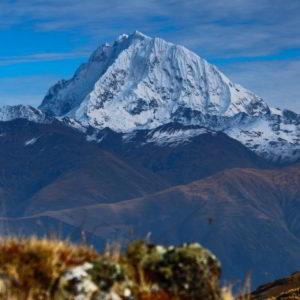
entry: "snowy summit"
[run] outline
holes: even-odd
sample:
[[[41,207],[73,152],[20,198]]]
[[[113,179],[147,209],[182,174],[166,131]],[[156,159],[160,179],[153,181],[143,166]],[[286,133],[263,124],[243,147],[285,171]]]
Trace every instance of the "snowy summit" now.
[[[68,115],[81,121],[100,128],[108,127],[116,131],[126,132],[141,128],[150,129],[180,119],[186,123],[200,123],[203,115],[211,115],[231,117],[242,112],[248,115],[259,115],[269,113],[269,108],[261,99],[249,91],[233,83],[215,67],[184,47],[169,43],[159,38],[151,38],[139,32],[128,35],[122,34],[113,45],[106,44],[97,49],[91,56],[88,62],[80,66],[71,80],[61,81],[50,89],[40,108],[57,116]]]

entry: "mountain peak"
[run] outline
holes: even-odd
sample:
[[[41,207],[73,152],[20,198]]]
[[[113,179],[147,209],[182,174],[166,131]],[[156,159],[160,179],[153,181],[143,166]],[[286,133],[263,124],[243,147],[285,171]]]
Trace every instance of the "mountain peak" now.
[[[139,38],[142,39],[150,39],[150,37],[146,35],[141,32],[136,30],[137,31],[135,31],[131,34],[129,35],[125,33],[121,34],[116,40],[116,42],[121,42],[127,39]]]
[[[68,115],[93,126],[101,128],[108,127],[117,131],[128,131],[145,128],[154,128],[172,121],[190,124],[200,124],[203,120],[203,115],[231,117],[239,113],[244,113],[248,115],[257,115],[269,113],[269,108],[263,100],[247,90],[234,84],[214,66],[210,64],[182,46],[178,46],[158,38],[151,38],[136,30],[132,35],[123,34],[111,45],[105,44],[98,48],[91,56],[88,62],[79,67],[72,79],[65,81],[61,81],[49,90],[40,107],[43,110],[59,116]]]
[[[137,30],[135,31],[131,34],[132,37],[136,37],[145,38],[143,39],[148,38],[149,40],[150,37]]]
[[[43,123],[49,121],[49,118],[40,110],[28,105],[18,105],[12,106],[7,105],[0,107],[0,121],[4,122],[9,121],[16,119],[27,119],[27,120],[39,123]]]
[[[127,34],[121,34],[117,39],[116,41],[120,42],[126,39],[128,39],[129,35]]]
[[[138,31],[136,31],[129,35],[124,33],[118,36],[114,43],[112,44],[106,43],[97,48],[92,54],[89,59],[89,62],[93,62],[105,59],[108,55],[114,56],[118,55],[120,52],[128,48],[131,44],[133,42],[136,40],[152,39],[151,38]]]

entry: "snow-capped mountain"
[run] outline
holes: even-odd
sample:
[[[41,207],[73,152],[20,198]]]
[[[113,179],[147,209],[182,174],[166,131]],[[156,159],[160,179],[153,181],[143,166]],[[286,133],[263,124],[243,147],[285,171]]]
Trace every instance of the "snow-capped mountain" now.
[[[0,107],[0,121],[4,122],[6,121],[10,121],[16,119],[25,119],[38,123],[44,123],[51,122],[51,118],[44,113],[40,110],[30,106],[25,105],[7,106],[9,105]]]
[[[45,111],[59,116],[67,114],[83,122],[99,128],[108,127],[116,131],[126,132],[143,128],[151,129],[170,122],[179,121],[188,124],[198,124],[203,122],[207,115],[214,116],[232,117],[242,112],[252,116],[256,116],[269,113],[269,108],[263,100],[244,88],[234,84],[215,67],[182,46],[175,45],[158,38],[151,38],[137,32],[131,35],[121,35],[113,45],[104,44],[94,52],[87,63],[80,66],[71,80],[67,81],[61,81],[49,90],[40,108]]]
[[[236,125],[226,129],[223,131],[231,137],[239,141],[251,150],[263,157],[278,162],[295,161],[300,158],[300,115],[288,110],[282,110],[270,108],[271,112],[268,114],[258,117],[254,117],[244,116],[244,120],[242,120]]]
[[[171,123],[179,123],[187,126],[195,125],[216,131],[222,131],[241,142],[249,148],[264,157],[275,160],[297,160],[300,156],[300,116],[290,111],[270,108],[261,98],[239,85],[233,83],[214,66],[182,46],[175,45],[158,38],[151,38],[139,32],[128,35],[121,35],[112,45],[104,44],[93,53],[87,63],[81,65],[70,80],[62,80],[50,88],[41,105],[40,110],[25,106],[7,107],[0,108],[0,120],[5,121],[17,118],[25,118],[38,122],[45,122],[52,116],[63,121],[68,125],[81,129],[91,126],[100,130],[107,127],[117,132],[127,134],[136,130],[152,130],[160,126]],[[178,144],[182,135],[182,142],[186,142],[188,134],[196,135],[197,131],[187,131],[179,134],[175,131],[161,134],[156,143],[165,144],[176,139]]]

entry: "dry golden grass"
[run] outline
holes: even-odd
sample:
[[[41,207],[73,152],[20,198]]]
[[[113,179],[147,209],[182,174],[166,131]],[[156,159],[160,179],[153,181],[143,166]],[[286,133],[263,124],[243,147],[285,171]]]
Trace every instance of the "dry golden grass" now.
[[[229,286],[227,287],[223,287],[222,290],[222,300],[251,300],[251,294],[249,293],[241,293],[241,295],[235,297],[232,292],[232,288]]]
[[[59,278],[67,267],[79,265],[86,261],[90,261],[98,255],[92,248],[82,245],[74,245],[69,242],[52,239],[40,239],[33,237],[29,239],[25,238],[6,237],[0,239],[0,274],[5,279],[2,279],[3,287],[2,299],[51,299]]]
[[[225,300],[233,300],[235,299],[232,293],[232,291],[230,287],[224,287],[222,290],[222,299]]]

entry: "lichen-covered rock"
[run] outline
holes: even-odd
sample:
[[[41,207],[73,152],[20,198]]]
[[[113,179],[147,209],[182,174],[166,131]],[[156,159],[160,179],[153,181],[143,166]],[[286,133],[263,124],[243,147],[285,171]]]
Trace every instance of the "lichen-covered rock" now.
[[[88,272],[90,275],[93,281],[101,290],[106,291],[110,290],[114,284],[124,281],[125,278],[124,273],[120,264],[108,259],[103,257],[99,257],[98,259],[92,262],[93,268],[89,269]]]
[[[113,286],[118,285],[120,294],[128,299],[131,294],[130,290],[126,286],[122,286],[121,283],[125,278],[120,264],[102,256],[100,256],[92,262],[87,262],[80,266],[73,267],[66,271],[62,277],[60,278],[58,288],[55,299],[58,300],[72,299],[77,300],[120,300],[121,298],[114,290]]]
[[[133,267],[135,274],[139,281],[151,282],[158,285],[160,289],[181,297],[186,297],[190,299],[196,299],[215,300],[220,298],[220,289],[219,285],[220,273],[220,263],[217,259],[211,252],[204,248],[199,244],[186,244],[176,247],[168,247],[149,245],[143,242],[135,242],[129,246],[126,255],[127,259]]]
[[[99,290],[96,284],[92,280],[91,276],[88,274],[88,270],[93,269],[93,265],[89,263],[85,263],[82,265],[71,268],[65,272],[65,274],[60,278],[58,290],[56,294],[56,299],[60,300],[61,299],[70,299],[71,297],[77,300],[88,300],[92,299],[92,296]]]

